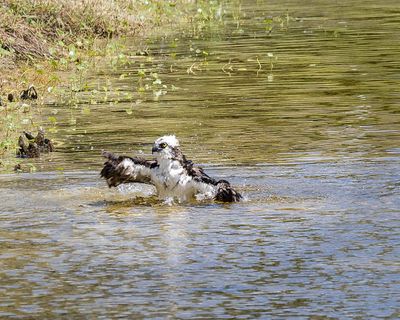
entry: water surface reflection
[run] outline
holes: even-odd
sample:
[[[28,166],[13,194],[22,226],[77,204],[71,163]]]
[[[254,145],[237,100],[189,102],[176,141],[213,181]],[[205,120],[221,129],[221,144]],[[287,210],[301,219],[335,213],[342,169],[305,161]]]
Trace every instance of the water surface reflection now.
[[[88,90],[48,104],[45,113],[56,116],[59,123],[53,135],[58,144],[58,152],[32,162],[38,173],[0,176],[1,222],[0,241],[0,316],[6,318],[82,318],[286,318],[290,317],[311,318],[398,318],[400,292],[398,281],[400,182],[398,90],[398,50],[399,12],[396,1],[385,1],[377,7],[373,1],[353,1],[343,4],[321,1],[305,4],[298,1],[275,2],[243,1],[239,12],[235,2],[227,6],[222,25],[211,26],[194,35],[189,30],[177,37],[166,36],[148,44],[149,56],[137,56],[126,50],[128,59],[112,66],[99,66],[88,81]],[[101,166],[100,150],[149,155],[151,141],[166,133],[177,133],[188,157],[203,165],[212,176],[229,179],[248,198],[247,202],[226,205],[206,203],[166,207],[153,197],[153,189],[137,185],[121,190],[108,190],[97,174]],[[271,32],[265,22],[270,15],[285,17],[287,8],[291,18],[288,24],[274,24]]]

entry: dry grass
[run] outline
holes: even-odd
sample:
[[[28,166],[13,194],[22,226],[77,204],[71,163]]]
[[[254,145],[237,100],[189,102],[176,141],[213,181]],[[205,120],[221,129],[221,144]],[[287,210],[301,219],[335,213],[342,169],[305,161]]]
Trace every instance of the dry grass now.
[[[48,57],[58,53],[56,44],[61,42],[68,44],[79,38],[109,37],[122,34],[134,34],[143,24],[136,18],[135,1],[83,0],[3,0],[0,9],[0,44],[1,48],[0,57],[13,58],[13,60],[25,60],[37,57]]]
[[[3,18],[0,23],[0,42],[3,55],[8,58],[19,59],[27,59],[31,57],[44,57],[49,54],[47,43],[43,35],[35,31],[35,29],[31,27],[22,19],[1,8],[0,13]]]
[[[28,66],[38,63],[45,65],[57,65],[52,62],[64,57],[68,57],[69,45],[73,45],[77,49],[90,51],[95,38],[110,38],[116,36],[130,36],[150,30],[165,17],[175,17],[177,12],[182,11],[191,0],[51,0],[1,0],[0,5],[0,72],[2,76],[0,84],[0,99],[5,98],[8,93],[17,93],[30,83],[40,86],[40,74],[28,77],[26,73],[32,73]],[[179,11],[175,6],[178,2],[181,6]]]
[[[39,74],[27,78],[27,73],[32,73],[28,67],[39,63],[45,66],[57,66],[56,61],[67,60],[71,47],[77,49],[84,54],[88,52],[92,56],[94,40],[98,38],[110,38],[116,36],[132,36],[138,33],[145,34],[157,25],[176,23],[179,15],[184,16],[188,13],[184,11],[196,0],[36,0],[0,0],[0,72],[2,76],[0,84],[0,99],[6,97],[8,93],[16,93],[23,89],[27,84],[34,83],[38,85]]]

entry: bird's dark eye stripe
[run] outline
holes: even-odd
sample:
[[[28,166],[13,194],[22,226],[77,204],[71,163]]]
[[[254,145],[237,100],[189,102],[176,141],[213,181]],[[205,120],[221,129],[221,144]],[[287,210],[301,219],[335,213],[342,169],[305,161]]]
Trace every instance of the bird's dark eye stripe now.
[[[167,144],[165,143],[161,143],[160,146],[162,148],[166,148],[167,146]]]

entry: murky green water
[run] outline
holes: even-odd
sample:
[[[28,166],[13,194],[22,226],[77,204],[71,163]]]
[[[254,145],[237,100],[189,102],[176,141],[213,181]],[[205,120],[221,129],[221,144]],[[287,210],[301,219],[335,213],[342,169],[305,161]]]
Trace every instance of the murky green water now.
[[[100,65],[92,73],[85,92],[67,93],[55,103],[50,101],[44,113],[57,119],[57,132],[49,133],[58,143],[58,152],[39,160],[28,162],[38,168],[36,173],[0,175],[0,265],[0,318],[161,318],[264,318],[321,318],[394,319],[400,316],[399,252],[400,164],[400,72],[400,8],[397,1],[351,1],[344,3],[328,1],[248,1],[215,9],[222,15],[221,21],[200,31],[189,28],[177,35],[163,37],[147,44],[148,56],[139,55],[131,48],[113,65]],[[151,188],[136,185],[122,190],[108,190],[98,175],[102,163],[99,154],[102,149],[123,153],[149,153],[152,140],[166,133],[176,133],[188,157],[203,165],[211,176],[229,179],[248,198],[247,202],[230,205],[213,204],[165,206],[153,199]]]

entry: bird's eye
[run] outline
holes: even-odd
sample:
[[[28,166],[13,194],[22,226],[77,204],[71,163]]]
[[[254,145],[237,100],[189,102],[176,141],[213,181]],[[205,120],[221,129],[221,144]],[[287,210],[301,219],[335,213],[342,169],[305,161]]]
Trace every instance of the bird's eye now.
[[[161,149],[162,147],[163,149],[167,147],[167,144],[166,143],[162,143],[159,145]]]

